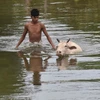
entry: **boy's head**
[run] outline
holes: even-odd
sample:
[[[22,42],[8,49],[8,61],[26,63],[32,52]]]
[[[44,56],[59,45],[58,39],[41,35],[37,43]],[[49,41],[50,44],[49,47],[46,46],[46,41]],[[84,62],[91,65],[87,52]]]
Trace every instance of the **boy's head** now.
[[[37,9],[32,9],[31,12],[31,16],[35,16],[33,17],[39,16],[39,10]]]

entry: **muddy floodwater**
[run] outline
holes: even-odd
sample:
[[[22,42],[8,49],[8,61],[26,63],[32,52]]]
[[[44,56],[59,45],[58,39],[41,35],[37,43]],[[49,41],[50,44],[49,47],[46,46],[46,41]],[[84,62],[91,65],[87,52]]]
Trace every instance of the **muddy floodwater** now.
[[[100,0],[0,0],[0,100],[100,100],[100,5]],[[59,44],[56,39],[63,40],[68,40],[69,38],[74,42],[80,45],[83,51],[82,53],[74,55],[60,59],[56,56],[56,52],[52,49],[44,34],[42,32],[42,43],[48,52],[46,53],[42,53],[40,56],[36,54],[18,52],[14,49],[19,39],[22,34],[24,28],[24,24],[29,21],[31,21],[30,12],[31,8],[38,8],[40,12],[39,22],[40,21],[45,24],[47,30],[55,45]],[[24,47],[28,40],[28,34],[20,46],[20,47]]]

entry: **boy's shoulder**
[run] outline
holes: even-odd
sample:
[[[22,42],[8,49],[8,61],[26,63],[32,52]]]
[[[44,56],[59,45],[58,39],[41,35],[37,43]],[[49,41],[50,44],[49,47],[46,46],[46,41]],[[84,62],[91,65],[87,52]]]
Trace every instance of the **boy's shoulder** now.
[[[30,21],[31,22],[26,22],[25,25],[29,25],[33,23]],[[45,24],[39,21],[38,24],[43,25]]]
[[[40,22],[37,23],[42,27],[40,28],[44,28],[45,27],[44,23]],[[27,22],[26,24],[25,22],[25,27],[29,27],[32,23],[31,22]]]
[[[28,22],[23,25],[26,27],[28,27],[30,24],[30,22]]]
[[[41,21],[37,22],[41,25],[43,25],[43,23]]]
[[[30,25],[31,23],[32,22],[29,22],[25,23],[25,25]]]
[[[40,22],[38,23],[42,26],[40,27],[44,27],[45,26],[44,23]]]

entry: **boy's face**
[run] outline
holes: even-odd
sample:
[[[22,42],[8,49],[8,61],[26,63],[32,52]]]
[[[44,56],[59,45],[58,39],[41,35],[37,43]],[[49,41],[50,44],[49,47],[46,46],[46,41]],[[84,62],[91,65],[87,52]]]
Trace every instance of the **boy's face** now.
[[[39,16],[31,16],[33,22],[36,22],[34,23],[38,22]]]

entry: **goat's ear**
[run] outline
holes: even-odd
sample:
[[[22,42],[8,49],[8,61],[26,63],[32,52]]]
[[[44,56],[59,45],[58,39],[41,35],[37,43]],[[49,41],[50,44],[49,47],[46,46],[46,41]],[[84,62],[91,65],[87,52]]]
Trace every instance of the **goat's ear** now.
[[[70,37],[67,41],[67,44],[70,40]]]
[[[59,41],[61,40],[57,39],[58,42],[61,42]]]
[[[74,46],[72,46],[68,48],[72,50],[73,49],[78,49]]]

